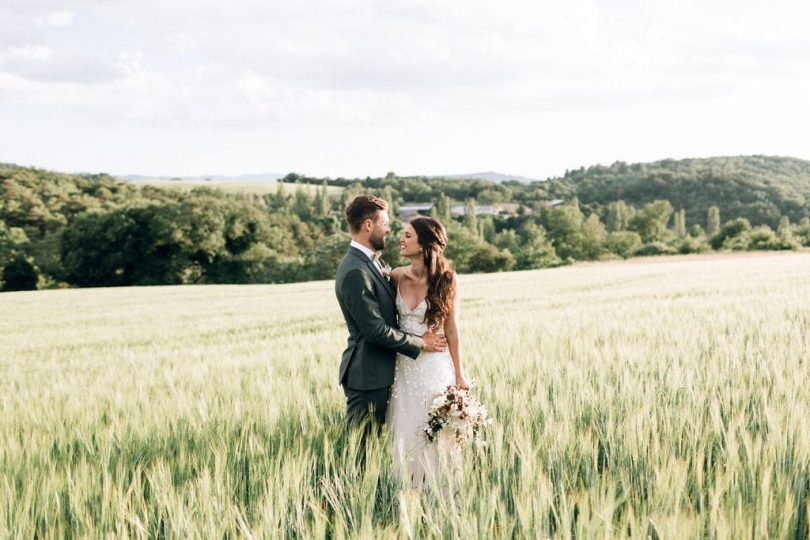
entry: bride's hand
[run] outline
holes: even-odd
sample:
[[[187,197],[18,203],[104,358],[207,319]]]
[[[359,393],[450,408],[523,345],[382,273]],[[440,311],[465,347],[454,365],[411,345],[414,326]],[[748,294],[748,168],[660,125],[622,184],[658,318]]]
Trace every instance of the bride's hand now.
[[[461,376],[456,376],[456,386],[460,389],[469,390],[471,387],[471,382],[463,375],[459,375]]]

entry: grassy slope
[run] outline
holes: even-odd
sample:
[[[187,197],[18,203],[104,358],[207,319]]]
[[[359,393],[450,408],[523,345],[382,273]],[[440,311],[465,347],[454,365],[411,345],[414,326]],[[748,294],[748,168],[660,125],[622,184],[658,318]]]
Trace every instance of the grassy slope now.
[[[32,536],[34,530],[96,536],[106,533],[218,536],[248,531],[258,534],[385,536],[389,535],[503,537],[577,529],[587,538],[626,531],[643,538],[651,523],[666,538],[699,536],[711,530],[722,536],[788,536],[806,525],[810,484],[810,397],[806,390],[810,352],[810,254],[783,253],[758,256],[692,257],[586,265],[548,270],[462,277],[462,328],[467,364],[496,420],[487,452],[467,456],[458,513],[409,491],[398,497],[387,467],[387,450],[373,451],[369,471],[360,475],[353,463],[352,440],[343,433],[343,397],[334,380],[346,333],[329,282],[273,286],[216,286],[44,291],[0,294],[0,332],[4,337],[0,372],[0,536]]]

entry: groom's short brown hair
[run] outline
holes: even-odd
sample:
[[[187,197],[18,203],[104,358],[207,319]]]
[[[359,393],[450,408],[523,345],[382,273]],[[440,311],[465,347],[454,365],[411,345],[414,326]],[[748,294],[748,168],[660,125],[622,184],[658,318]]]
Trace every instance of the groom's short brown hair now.
[[[345,211],[346,216],[352,233],[359,232],[364,221],[368,219],[375,219],[378,211],[387,211],[389,207],[387,202],[383,199],[372,195],[362,195],[356,197],[350,202]]]

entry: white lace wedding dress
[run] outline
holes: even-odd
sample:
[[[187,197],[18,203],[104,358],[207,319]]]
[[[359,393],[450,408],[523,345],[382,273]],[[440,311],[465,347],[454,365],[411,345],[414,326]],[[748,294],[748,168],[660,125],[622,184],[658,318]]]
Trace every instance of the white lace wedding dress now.
[[[445,390],[447,386],[455,384],[455,373],[450,352],[431,353],[423,351],[416,360],[398,353],[396,360],[395,377],[391,390],[387,414],[387,423],[392,433],[394,464],[415,488],[433,480],[447,461],[448,453],[454,453],[440,437],[429,444],[423,431],[426,425],[427,413],[435,394]],[[428,330],[424,320],[428,302],[424,301],[411,310],[397,289],[396,300],[400,329],[411,334],[422,335]]]

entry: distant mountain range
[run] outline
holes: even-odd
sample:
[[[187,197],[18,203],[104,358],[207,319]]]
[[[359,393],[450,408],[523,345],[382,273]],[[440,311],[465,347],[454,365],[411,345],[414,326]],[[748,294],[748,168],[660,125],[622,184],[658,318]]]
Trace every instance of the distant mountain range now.
[[[113,175],[118,178],[135,182],[189,181],[194,182],[210,181],[215,182],[261,182],[266,181],[273,182],[287,175],[279,173],[259,173],[255,174],[225,175],[204,175],[172,177],[168,176],[126,175]],[[492,171],[487,172],[440,175],[429,175],[425,178],[466,179],[481,179],[498,183],[508,181],[531,182],[539,180],[521,176],[504,174]]]
[[[523,182],[531,182],[539,180],[532,178],[520,176],[504,174],[492,171],[463,174],[437,175],[432,175],[427,178],[444,178],[467,179],[482,179],[494,182],[516,181]]]
[[[188,181],[199,182],[203,181],[222,182],[248,182],[275,181],[285,176],[285,174],[275,173],[259,173],[255,174],[229,175],[211,175],[189,176],[176,177],[164,176],[128,175],[113,175],[118,178],[135,182],[183,181]]]

